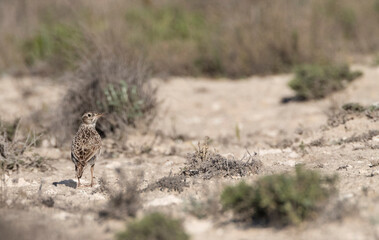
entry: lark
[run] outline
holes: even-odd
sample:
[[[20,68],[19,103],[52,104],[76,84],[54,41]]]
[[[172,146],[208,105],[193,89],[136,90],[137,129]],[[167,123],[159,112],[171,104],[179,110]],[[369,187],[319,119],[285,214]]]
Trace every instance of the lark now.
[[[78,182],[77,187],[80,187],[80,179],[86,166],[89,165],[91,166],[91,182],[90,186],[93,187],[94,172],[94,168],[96,160],[100,157],[102,145],[101,137],[97,132],[95,128],[97,120],[104,115],[99,113],[91,112],[87,112],[81,118],[82,122],[76,134],[73,139],[71,149],[71,159],[75,165],[76,177],[78,178]]]

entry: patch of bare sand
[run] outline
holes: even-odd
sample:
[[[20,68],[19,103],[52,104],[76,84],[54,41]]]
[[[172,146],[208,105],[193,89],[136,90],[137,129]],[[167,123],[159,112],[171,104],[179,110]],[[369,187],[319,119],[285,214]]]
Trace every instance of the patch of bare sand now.
[[[55,83],[48,79],[43,79],[36,77],[29,77],[17,78],[10,76],[4,76],[0,78],[0,119],[7,121],[12,121],[17,118],[24,117],[38,110],[46,110],[56,105],[64,93],[66,88],[61,84]]]

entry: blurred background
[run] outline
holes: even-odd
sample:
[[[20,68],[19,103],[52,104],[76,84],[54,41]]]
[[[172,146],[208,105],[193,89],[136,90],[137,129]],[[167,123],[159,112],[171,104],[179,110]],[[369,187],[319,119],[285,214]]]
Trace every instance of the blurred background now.
[[[379,0],[370,0],[359,2],[352,0],[275,0],[271,1],[255,0],[243,0],[236,2],[226,0],[188,1],[173,0],[141,1],[128,0],[124,1],[113,0],[107,1],[56,1],[38,0],[31,2],[20,0],[2,0],[0,11],[0,71],[10,73],[56,74],[75,69],[83,59],[103,48],[112,48],[142,57],[151,65],[154,73],[162,76],[177,75],[226,77],[239,78],[257,74],[265,74],[291,71],[293,66],[304,63],[343,61],[351,62],[374,55],[378,64]]]
[[[305,239],[379,239],[378,153],[379,141],[379,0],[69,0],[0,0],[0,240],[59,239],[168,239]],[[98,121],[96,128],[103,140],[103,151],[95,169],[96,185],[92,188],[77,188],[74,166],[70,159],[71,141],[81,122],[80,116],[87,111],[105,112],[106,116]],[[89,183],[89,170],[85,170],[81,183]]]

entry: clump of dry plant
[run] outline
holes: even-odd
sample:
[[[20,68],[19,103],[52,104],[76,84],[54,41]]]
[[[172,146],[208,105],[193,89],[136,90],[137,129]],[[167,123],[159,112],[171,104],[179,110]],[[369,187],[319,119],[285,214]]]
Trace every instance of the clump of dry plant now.
[[[186,177],[182,175],[175,175],[171,176],[167,176],[162,178],[151,184],[149,184],[145,191],[148,190],[152,191],[156,189],[160,189],[162,191],[166,189],[169,191],[175,191],[179,192],[179,193],[183,191],[185,187],[189,187],[189,185],[187,181],[186,182]]]
[[[125,174],[120,170],[116,170],[119,177],[119,189],[114,188],[110,186],[108,182],[103,178],[100,182],[100,191],[106,192],[110,197],[110,198],[105,208],[100,211],[99,214],[102,217],[106,217],[120,219],[124,219],[128,217],[135,217],[138,211],[142,206],[142,201],[139,188],[140,181],[143,177],[143,173],[138,174],[135,179],[131,179],[127,178]]]
[[[200,141],[198,144],[198,149],[194,153],[188,154],[187,159],[186,165],[182,171],[182,175],[189,176],[199,176],[205,179],[210,179],[219,176],[223,177],[232,176],[238,176],[242,177],[251,174],[256,174],[261,169],[262,165],[261,161],[257,159],[248,152],[244,155],[242,159],[238,160],[233,158],[229,159],[219,154],[209,150],[209,138],[207,138],[201,143]]]
[[[262,165],[261,161],[255,158],[248,152],[239,160],[226,158],[219,154],[209,150],[209,146],[210,140],[207,136],[203,142],[198,142],[198,147],[194,153],[188,154],[187,161],[183,169],[179,172],[159,179],[155,182],[147,186],[144,191],[148,190],[152,191],[156,189],[172,191],[182,192],[184,188],[189,187],[189,183],[187,182],[187,178],[192,177],[200,177],[204,179],[210,179],[216,177],[246,176],[250,174],[256,174],[261,169]]]
[[[17,171],[21,166],[25,168],[37,168],[44,172],[49,168],[44,159],[37,154],[31,155],[33,156],[23,154],[37,144],[36,143],[40,136],[38,136],[34,133],[29,132],[26,138],[18,136],[19,122],[18,120],[13,124],[6,124],[0,121],[0,170],[5,171]]]
[[[99,53],[92,57],[80,67],[78,71],[69,77],[73,85],[66,94],[59,107],[57,115],[57,120],[51,128],[59,143],[66,143],[77,129],[80,123],[80,117],[84,112],[92,110],[106,113],[105,117],[99,121],[97,128],[104,135],[113,134],[119,137],[125,136],[125,130],[129,127],[136,127],[137,123],[141,125],[149,125],[155,115],[155,110],[157,105],[156,94],[156,89],[150,85],[149,73],[148,69],[144,63],[115,50],[101,50]]]
[[[328,117],[327,124],[332,127],[336,127],[349,121],[352,120],[357,117],[365,117],[374,121],[377,121],[379,118],[379,106],[377,103],[366,106],[364,106],[358,103],[347,103],[342,105],[342,107],[340,107],[336,104],[332,104],[326,113]]]

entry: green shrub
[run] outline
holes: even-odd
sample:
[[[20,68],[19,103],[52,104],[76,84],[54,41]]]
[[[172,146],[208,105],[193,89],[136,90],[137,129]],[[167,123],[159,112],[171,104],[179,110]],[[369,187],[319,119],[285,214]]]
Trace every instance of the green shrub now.
[[[190,238],[185,232],[180,221],[171,218],[159,213],[153,213],[146,216],[142,219],[134,222],[127,226],[127,228],[125,231],[118,234],[117,237],[118,240],[171,240],[186,240]]]
[[[115,84],[110,83],[104,90],[105,97],[104,101],[97,100],[97,103],[101,112],[112,112],[119,113],[126,112],[126,119],[128,123],[133,123],[137,118],[142,116],[143,114],[144,101],[138,95],[137,90],[137,86],[133,85],[129,88],[127,83],[123,79],[118,83],[113,83]],[[127,111],[124,110],[127,109]]]
[[[300,166],[296,166],[296,175],[285,174],[281,174],[266,176],[258,180],[253,186],[242,182],[235,186],[229,186],[225,188],[221,196],[221,202],[225,210],[231,209],[238,218],[245,221],[250,221],[260,224],[286,225],[291,224],[297,224],[307,218],[314,216],[316,212],[328,198],[333,193],[336,177],[322,177],[315,171],[305,170]]]
[[[42,25],[35,35],[30,38],[25,40],[22,44],[22,48],[25,62],[28,66],[33,66],[40,62],[46,62],[48,66],[57,71],[61,71],[70,68],[74,67],[79,57],[79,50],[83,45],[83,37],[80,31],[72,25],[59,23]]]
[[[314,64],[312,65],[301,65],[295,69],[295,78],[290,81],[289,85],[296,93],[298,97],[305,99],[318,99],[323,98],[333,92],[340,90],[344,88],[346,84],[361,76],[363,74],[359,71],[350,71],[349,66],[344,64],[345,65],[320,65]]]
[[[146,125],[150,124],[156,113],[157,100],[156,99],[156,89],[150,83],[149,71],[145,64],[129,56],[125,56],[123,52],[104,51],[103,53],[93,56],[86,62],[80,65],[76,73],[68,77],[73,84],[67,92],[57,112],[56,119],[50,129],[57,138],[59,145],[69,141],[77,129],[80,123],[79,119],[82,114],[87,111],[94,111],[105,112],[107,115],[100,120],[97,129],[105,135],[112,134],[116,137],[124,137],[126,128]]]

